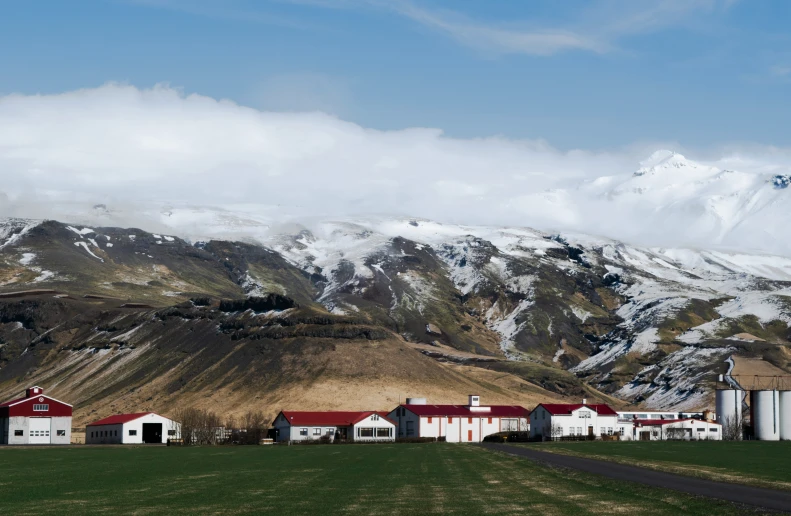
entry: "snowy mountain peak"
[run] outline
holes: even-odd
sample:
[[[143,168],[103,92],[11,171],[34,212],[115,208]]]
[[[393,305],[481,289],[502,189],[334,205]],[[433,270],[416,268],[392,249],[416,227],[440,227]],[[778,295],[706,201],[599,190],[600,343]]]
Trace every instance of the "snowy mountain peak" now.
[[[634,173],[634,176],[652,175],[656,173],[670,170],[685,169],[696,169],[700,167],[699,163],[689,160],[681,154],[667,150],[660,150],[655,152],[648,158],[640,163],[641,167]]]

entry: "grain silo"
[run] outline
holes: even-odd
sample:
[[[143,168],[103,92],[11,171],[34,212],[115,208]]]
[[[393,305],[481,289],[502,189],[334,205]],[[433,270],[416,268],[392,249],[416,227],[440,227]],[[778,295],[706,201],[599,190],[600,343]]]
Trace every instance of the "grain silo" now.
[[[779,422],[780,420],[779,437],[782,440],[791,440],[791,391],[787,390],[784,390],[779,392]]]
[[[716,416],[717,422],[724,426],[729,423],[740,423],[742,419],[742,403],[744,396],[744,391],[736,389],[718,389],[715,396],[716,408]]]
[[[754,419],[752,423],[755,437],[759,440],[774,441],[779,440],[780,428],[780,420],[779,391],[775,390],[758,390],[753,392],[752,402],[754,405],[752,409]]]

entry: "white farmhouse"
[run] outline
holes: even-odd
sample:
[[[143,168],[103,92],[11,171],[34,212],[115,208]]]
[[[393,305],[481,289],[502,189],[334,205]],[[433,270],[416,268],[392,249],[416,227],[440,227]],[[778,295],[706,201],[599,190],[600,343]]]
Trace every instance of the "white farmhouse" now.
[[[571,436],[594,438],[606,435],[614,435],[618,428],[618,416],[615,410],[604,404],[588,404],[584,398],[582,404],[540,404],[530,413],[530,434],[531,438],[547,440]]]
[[[635,420],[632,439],[637,440],[722,440],[722,425],[716,422],[687,418],[674,420]]]
[[[108,417],[87,425],[85,444],[160,444],[167,443],[168,439],[180,439],[180,423],[151,412],[120,414]]]
[[[324,438],[328,440],[343,440],[373,442],[391,442],[395,440],[396,424],[387,417],[384,412],[366,411],[334,411],[316,412],[294,411],[281,411],[273,422],[276,441],[301,441],[318,440]]]
[[[0,404],[0,444],[17,445],[40,444],[70,444],[71,438],[72,416],[72,405],[63,402],[46,395],[41,387],[36,386],[26,389],[24,397],[13,400]]]
[[[387,416],[398,424],[398,437],[403,438],[416,437],[444,439],[448,442],[481,442],[486,436],[502,432],[527,432],[529,428],[528,423],[529,411],[522,406],[481,406],[479,395],[470,395],[468,405],[429,405],[424,398],[408,398],[406,404],[399,405]]]

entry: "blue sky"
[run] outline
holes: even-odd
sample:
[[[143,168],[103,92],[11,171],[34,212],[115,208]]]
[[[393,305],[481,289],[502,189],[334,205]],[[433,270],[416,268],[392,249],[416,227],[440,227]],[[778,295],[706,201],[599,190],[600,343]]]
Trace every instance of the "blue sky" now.
[[[245,106],[278,111],[322,110],[369,128],[437,127],[450,136],[465,138],[501,135],[515,139],[544,139],[559,148],[616,149],[640,142],[676,142],[684,146],[703,148],[742,142],[782,146],[791,145],[788,121],[791,114],[791,2],[781,0],[723,1],[712,0],[600,1],[495,1],[264,0],[30,1],[0,1],[0,94],[54,94],[116,81],[144,88],[163,83],[215,98],[227,98]]]

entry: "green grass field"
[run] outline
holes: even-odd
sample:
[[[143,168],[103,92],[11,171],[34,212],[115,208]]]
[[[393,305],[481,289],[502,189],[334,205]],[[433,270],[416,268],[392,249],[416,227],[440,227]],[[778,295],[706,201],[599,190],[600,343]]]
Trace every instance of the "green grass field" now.
[[[619,483],[594,476],[536,466],[533,462],[466,445],[438,444],[354,445],[177,448],[173,447],[92,447],[0,449],[0,514],[90,513],[179,514],[239,513],[320,514],[513,514],[574,515],[597,514],[742,514],[735,506],[634,484]]]
[[[591,457],[650,467],[682,474],[768,487],[791,489],[791,442],[741,441],[714,441],[610,442],[593,441],[589,442],[559,442],[536,444],[537,449]]]

